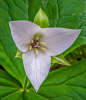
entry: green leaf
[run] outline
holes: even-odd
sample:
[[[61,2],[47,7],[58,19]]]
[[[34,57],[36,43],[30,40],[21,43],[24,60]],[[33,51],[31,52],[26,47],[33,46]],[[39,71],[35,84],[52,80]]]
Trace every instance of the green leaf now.
[[[75,42],[68,50],[63,53],[65,55],[66,55],[76,48],[83,44],[86,44],[86,1],[84,0],[75,0],[69,1],[71,0],[67,1],[69,0],[58,0],[59,10],[59,19],[57,23],[57,27],[69,28],[74,29],[82,29],[82,30],[78,38]]]
[[[52,56],[51,59],[51,63],[55,63],[65,65],[70,65],[67,60],[66,60],[62,54],[61,54],[57,56]]]
[[[0,84],[0,99],[3,100],[29,100],[27,99],[32,100],[61,100],[59,99],[64,100],[85,100],[86,98],[86,83],[85,85],[86,81],[85,79],[86,75],[86,69],[85,64],[86,66],[86,60],[82,60],[84,61],[81,61],[69,67],[69,66],[58,69],[51,72],[50,72],[48,76],[44,82],[41,86],[38,92],[39,93],[35,93],[35,92],[32,86],[28,86],[26,90],[25,91],[23,87],[20,87],[20,85],[16,79],[15,79],[10,75],[6,72],[2,70],[0,70],[0,81],[1,79]],[[2,80],[5,79],[5,81]]]
[[[23,86],[18,82],[20,81],[18,81],[13,77],[4,71],[0,69],[0,86],[4,86],[11,87],[15,88],[15,87],[19,89],[19,88]]]
[[[21,94],[21,91],[16,91],[18,92],[15,92],[1,99],[4,100],[18,100]]]
[[[24,100],[35,100],[33,99],[38,100],[38,99],[41,100],[39,99],[44,100],[85,100],[86,98],[86,79],[85,81],[86,73],[86,60],[82,60],[84,61],[81,61],[71,66],[67,66],[53,71],[49,73],[48,77],[46,79],[39,89],[39,90],[36,94],[33,89],[31,91],[31,87],[29,87],[27,93],[24,94]]]
[[[38,92],[38,94],[47,98],[49,98],[49,100],[61,100],[59,99],[66,100],[85,100],[86,98],[86,79],[85,81],[86,73],[86,60],[82,60],[84,61],[81,61],[71,66],[61,68],[51,72],[50,73],[42,85]]]
[[[4,98],[10,95],[11,94],[13,94],[18,91],[21,90],[22,86],[17,80],[5,71],[4,71],[0,69],[0,99],[3,98]]]
[[[35,17],[34,22],[34,23],[38,25],[42,28],[47,28],[49,24],[49,21],[47,16],[44,11],[40,8]]]
[[[41,95],[34,93],[28,92],[24,94],[24,100],[49,100],[45,97],[42,97]]]
[[[0,86],[0,100],[3,100],[1,99],[7,96],[10,95],[15,92],[19,90],[18,89],[10,87]]]
[[[28,11],[27,11],[28,9],[27,4],[29,4],[24,2],[24,1],[19,0],[19,1],[15,0],[1,0],[0,7],[0,14],[1,12],[0,17],[0,63],[4,68],[7,72],[8,72],[14,77],[23,85],[25,84],[26,75],[24,69],[23,64],[21,59],[17,58],[15,58],[15,56],[17,49],[12,38],[9,26],[9,21],[14,20],[27,20],[28,18]],[[19,2],[21,2],[22,5],[21,4],[21,7],[18,6]],[[23,5],[23,8],[22,6]],[[25,10],[22,10],[23,9]]]

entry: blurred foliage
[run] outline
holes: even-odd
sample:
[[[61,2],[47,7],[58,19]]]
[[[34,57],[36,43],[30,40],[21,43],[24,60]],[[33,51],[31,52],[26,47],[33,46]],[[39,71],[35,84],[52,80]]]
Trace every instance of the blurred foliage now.
[[[67,57],[65,57],[69,62],[71,64],[81,60],[86,59],[86,44],[85,44],[83,45],[82,45],[74,50],[72,52],[65,56]]]

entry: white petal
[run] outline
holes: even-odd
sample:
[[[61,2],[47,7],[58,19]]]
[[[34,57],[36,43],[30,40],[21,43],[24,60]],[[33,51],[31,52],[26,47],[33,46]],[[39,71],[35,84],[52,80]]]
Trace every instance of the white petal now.
[[[29,51],[25,53],[22,54],[24,67],[25,69],[25,71],[28,77],[36,91],[37,92],[40,86],[47,76],[49,72],[50,69],[51,57],[46,54],[44,54],[40,52],[39,51],[37,56],[34,51],[35,50],[30,50],[32,51]]]
[[[28,45],[31,41],[33,37],[34,34],[38,32],[41,28],[37,25],[29,21],[13,21],[9,22],[9,24],[11,29],[11,33],[14,41],[19,50],[23,52],[27,51],[29,46]]]
[[[51,56],[59,55],[60,54],[70,47],[77,38],[81,31],[81,29],[79,30],[68,29],[62,28],[45,28],[41,30],[41,33],[44,34],[44,38],[41,40],[47,44],[46,46],[49,51],[47,52],[50,53]]]

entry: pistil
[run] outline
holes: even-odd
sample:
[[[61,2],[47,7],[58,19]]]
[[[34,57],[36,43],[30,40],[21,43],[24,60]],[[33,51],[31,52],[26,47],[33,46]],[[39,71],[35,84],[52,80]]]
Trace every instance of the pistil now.
[[[29,46],[29,50],[30,50],[34,49],[37,56],[38,54],[38,49],[37,51],[38,48],[42,50],[46,51],[46,48],[45,48],[40,45],[45,45],[47,44],[43,42],[39,42],[39,36],[38,36],[33,40],[31,41],[31,45]]]

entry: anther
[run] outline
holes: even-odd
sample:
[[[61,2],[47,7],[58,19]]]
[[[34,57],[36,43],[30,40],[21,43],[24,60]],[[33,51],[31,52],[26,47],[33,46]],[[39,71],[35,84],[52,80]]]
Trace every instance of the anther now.
[[[36,53],[36,55],[38,55],[38,51],[37,48],[34,48],[34,49]]]
[[[33,43],[34,43],[34,40],[30,41]]]
[[[41,47],[39,48],[45,51],[46,51],[48,50],[43,47]]]
[[[41,44],[46,45],[46,43],[42,42],[38,42]]]
[[[32,50],[32,46],[29,46],[29,50]]]

